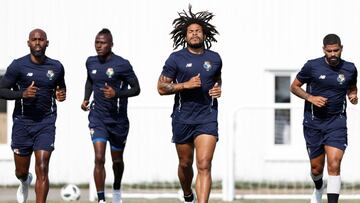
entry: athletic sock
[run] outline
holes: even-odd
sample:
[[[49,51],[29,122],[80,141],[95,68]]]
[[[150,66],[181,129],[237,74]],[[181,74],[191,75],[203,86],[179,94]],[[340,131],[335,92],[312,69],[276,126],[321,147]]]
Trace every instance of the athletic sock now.
[[[103,200],[105,201],[105,196],[104,191],[98,191],[98,193],[97,191],[98,201]]]
[[[194,196],[192,192],[191,194],[187,195],[184,195],[184,198],[185,202],[192,202],[194,200]]]
[[[316,189],[318,190],[322,188],[323,184],[323,175],[322,173],[318,175],[316,175],[316,176],[311,173],[311,177],[314,182],[315,186]]]
[[[329,176],[328,179],[327,191],[328,203],[338,203],[339,195],[341,187],[341,177],[339,176]]]
[[[340,194],[332,194],[328,193],[327,195],[328,201],[328,203],[338,203],[339,195]]]

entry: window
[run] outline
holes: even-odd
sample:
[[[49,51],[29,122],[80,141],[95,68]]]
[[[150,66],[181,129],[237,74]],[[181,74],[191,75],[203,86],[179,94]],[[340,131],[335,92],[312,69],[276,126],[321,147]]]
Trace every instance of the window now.
[[[0,99],[0,144],[6,144],[8,143],[7,134],[7,104],[6,100]],[[0,75],[0,80],[2,77],[2,75]]]
[[[275,83],[274,87],[275,87],[274,93],[275,93],[274,97],[275,99],[274,103],[275,103],[274,115],[275,119],[274,118],[275,125],[274,123],[275,128],[274,139],[274,144],[279,145],[287,144],[287,145],[291,143],[291,136],[290,119],[291,115],[290,108],[285,106],[285,107],[280,105],[283,104],[290,104],[290,93],[289,89],[290,83],[290,76],[286,76],[280,75],[282,76],[275,75]]]

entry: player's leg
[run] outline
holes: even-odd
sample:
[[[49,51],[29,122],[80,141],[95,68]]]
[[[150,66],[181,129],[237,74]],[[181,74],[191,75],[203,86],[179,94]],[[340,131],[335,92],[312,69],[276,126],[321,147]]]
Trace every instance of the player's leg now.
[[[109,140],[111,148],[111,152],[112,160],[113,165],[112,166],[114,175],[113,190],[113,195],[112,202],[115,203],[122,203],[121,192],[121,186],[124,169],[123,153],[125,148],[127,138],[129,130],[129,122],[127,118],[120,117],[118,121],[115,125],[108,125],[107,129],[109,133]]]
[[[343,157],[344,151],[340,149],[333,147],[329,146],[325,146],[325,150],[327,155],[327,167],[329,176],[328,179],[327,189],[328,203],[337,203],[338,201],[341,185],[340,169],[341,163]]]
[[[45,203],[47,198],[47,196],[49,189],[49,182],[48,175],[49,167],[49,163],[51,155],[51,151],[41,150],[37,150],[33,153],[35,153],[35,163],[36,181],[35,185],[36,201],[38,203]]]
[[[99,203],[101,201],[105,201],[105,183],[106,173],[104,165],[105,164],[105,160],[106,142],[104,141],[94,141],[93,144],[95,155],[95,157],[94,164],[95,162],[93,174],[97,191],[98,199]]]
[[[109,136],[106,125],[103,121],[97,114],[92,111],[90,111],[89,118],[89,127],[91,138],[93,145],[95,157],[94,162],[94,167],[93,174],[95,185],[96,185],[98,201],[101,202],[105,202],[105,183],[106,173],[104,165],[105,165],[105,158],[106,146]]]
[[[123,151],[117,151],[113,150],[111,151],[112,161],[113,165],[112,166],[114,175],[113,190],[113,203],[120,203],[122,202],[121,195],[121,186],[122,178],[124,170],[123,153]]]
[[[16,177],[20,180],[20,184],[16,193],[17,201],[21,203],[26,201],[28,196],[28,189],[32,180],[32,175],[29,171],[30,161],[31,163],[31,157],[33,150],[33,141],[31,136],[23,122],[19,120],[14,120],[12,131],[12,139],[11,146],[14,153],[15,169],[15,173]]]
[[[201,134],[196,137],[194,142],[196,151],[196,163],[198,172],[196,180],[196,190],[197,198],[199,203],[207,203],[208,201],[212,183],[211,170],[211,166],[214,152],[216,147],[217,137],[212,135],[205,134]]]
[[[21,182],[17,191],[17,200],[19,203],[26,202],[28,195],[28,189],[30,184],[32,180],[32,175],[33,174],[29,173],[29,169],[31,158],[31,153],[30,155],[22,156],[19,155],[14,153],[15,167],[15,174],[16,176]]]
[[[55,127],[55,123],[47,123],[48,119],[51,121],[53,120],[52,116],[43,120],[43,123],[38,123],[37,125],[29,126],[29,130],[33,136],[34,142],[34,148],[33,146],[35,157],[35,165],[36,181],[35,185],[36,201],[38,203],[46,202],[47,197],[49,189],[49,180],[48,176],[49,168],[49,163],[51,156],[52,151],[54,150],[55,134],[56,129]]]
[[[333,117],[329,119],[326,139],[325,148],[327,159],[327,168],[329,176],[328,178],[327,191],[328,203],[338,203],[339,195],[341,187],[341,182],[340,173],[341,163],[347,144],[347,135],[346,118],[346,114],[341,114]]]
[[[305,126],[304,127],[304,137],[306,141],[306,144],[311,167],[310,175],[314,183],[315,187],[311,197],[311,203],[321,203],[324,189],[323,177],[323,173],[325,161],[325,152],[323,144],[323,140],[324,136],[323,132],[321,130],[309,128]]]
[[[191,188],[193,176],[194,175],[192,166],[193,162],[194,152],[194,147],[193,143],[187,143],[183,144],[176,144],[176,149],[178,157],[179,162],[178,167],[178,176],[184,195],[185,201],[187,202],[191,202],[194,197],[192,193],[192,189]]]

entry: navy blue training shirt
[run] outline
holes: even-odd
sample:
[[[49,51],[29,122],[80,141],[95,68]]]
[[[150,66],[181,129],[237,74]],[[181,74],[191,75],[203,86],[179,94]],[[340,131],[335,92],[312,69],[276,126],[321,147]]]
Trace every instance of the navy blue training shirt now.
[[[306,92],[314,96],[321,96],[327,98],[327,102],[325,106],[320,108],[313,105],[307,101],[305,103],[305,115],[310,115],[321,118],[330,116],[345,112],[346,108],[346,98],[347,92],[350,86],[356,85],[357,81],[357,69],[353,63],[342,60],[340,62],[335,68],[327,64],[324,56],[316,59],[310,60],[308,61],[297,75],[297,79],[302,83],[307,85]]]
[[[8,68],[3,78],[4,83],[7,88],[13,88],[14,91],[19,91],[23,92],[34,80],[34,84],[38,89],[35,98],[20,98],[15,100],[15,108],[12,116],[15,118],[21,119],[29,124],[40,121],[42,119],[50,115],[54,115],[53,119],[48,120],[51,122],[55,122],[56,118],[56,109],[55,92],[57,85],[61,88],[66,88],[64,77],[64,70],[63,66],[59,61],[46,57],[42,64],[36,64],[32,62],[30,54],[13,61]]]
[[[115,97],[110,99],[105,98],[103,91],[101,90],[105,85],[106,82],[108,86],[110,86],[117,92],[121,90],[127,89],[129,85],[127,81],[136,77],[132,67],[129,62],[129,61],[117,55],[113,54],[107,61],[103,62],[99,60],[98,56],[92,56],[87,59],[86,64],[88,78],[90,78],[93,86],[92,88],[94,93],[94,99],[91,104],[91,111],[103,119],[112,121],[114,116],[116,119],[120,117],[127,118],[127,105],[128,101],[127,98],[119,98]]]
[[[213,99],[209,95],[209,90],[216,84],[215,77],[221,75],[222,61],[218,53],[210,50],[204,50],[204,53],[199,55],[190,53],[187,48],[172,53],[166,61],[161,74],[172,79],[174,83],[184,83],[200,73],[201,83],[201,87],[193,89],[187,89],[177,93],[175,95],[172,117],[177,122],[188,124],[196,124],[205,123],[213,121],[217,121],[218,109],[217,99]]]

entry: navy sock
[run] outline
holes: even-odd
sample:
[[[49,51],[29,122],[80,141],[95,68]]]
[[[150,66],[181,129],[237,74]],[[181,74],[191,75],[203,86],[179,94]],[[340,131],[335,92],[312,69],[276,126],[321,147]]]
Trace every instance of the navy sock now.
[[[105,201],[105,196],[104,191],[99,191],[98,193],[97,191],[98,201],[103,200]]]
[[[319,190],[319,188],[320,190],[323,185],[323,179],[321,178],[318,180],[314,181],[315,185],[315,188]]]
[[[340,194],[328,193],[327,196],[328,199],[328,203],[338,203],[339,195]]]
[[[191,194],[187,195],[184,195],[184,198],[185,202],[190,202],[194,200],[194,196],[192,192]]]

